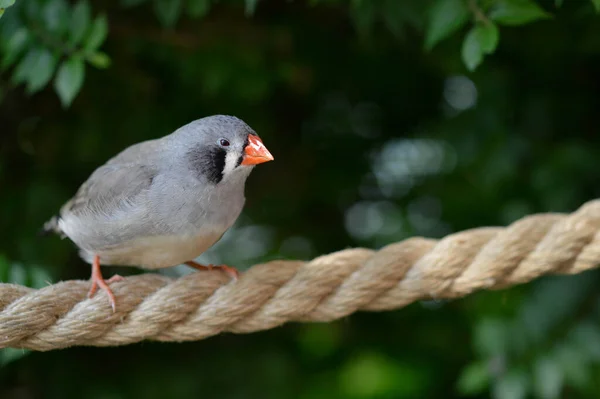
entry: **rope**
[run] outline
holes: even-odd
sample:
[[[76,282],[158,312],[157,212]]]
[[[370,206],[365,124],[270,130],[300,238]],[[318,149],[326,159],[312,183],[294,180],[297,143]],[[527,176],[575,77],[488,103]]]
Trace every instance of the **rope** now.
[[[438,241],[416,237],[389,245],[378,251],[360,248],[347,249],[316,258],[309,262],[278,260],[252,267],[234,282],[222,273],[197,272],[175,279],[151,273],[127,278],[111,285],[117,299],[117,312],[113,313],[105,292],[100,292],[88,300],[89,281],[66,281],[37,290],[10,284],[0,284],[0,347],[17,347],[44,351],[77,345],[98,346],[124,345],[144,340],[187,341],[203,339],[223,332],[246,333],[273,328],[287,322],[327,322],[347,316],[356,311],[380,311],[397,309],[419,300],[462,297],[476,290],[499,289],[529,281],[545,274],[576,274],[600,265],[600,200],[588,202],[573,214],[539,214],[526,217],[505,228],[478,228],[450,235]]]

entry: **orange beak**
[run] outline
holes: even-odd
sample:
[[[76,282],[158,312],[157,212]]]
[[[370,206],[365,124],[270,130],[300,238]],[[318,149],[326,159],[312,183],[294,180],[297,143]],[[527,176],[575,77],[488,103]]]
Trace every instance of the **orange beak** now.
[[[241,163],[243,165],[255,165],[266,162],[274,160],[274,158],[264,145],[259,137],[254,135],[249,135],[248,144],[244,150],[244,154],[243,159]]]

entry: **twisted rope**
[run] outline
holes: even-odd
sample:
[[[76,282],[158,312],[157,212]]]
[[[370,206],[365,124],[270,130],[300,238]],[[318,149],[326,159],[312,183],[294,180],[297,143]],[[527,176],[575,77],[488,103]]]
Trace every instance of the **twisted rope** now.
[[[309,261],[275,261],[254,266],[233,283],[221,273],[197,272],[175,279],[153,274],[130,277],[112,285],[117,301],[117,312],[113,313],[105,293],[100,291],[93,299],[86,299],[89,281],[66,281],[37,290],[10,284],[0,284],[0,347],[17,347],[43,351],[77,345],[100,346],[124,345],[144,340],[175,341],[199,340],[223,332],[246,333],[272,328],[290,321],[332,321],[358,311],[379,311],[397,309],[419,300],[434,298],[457,298],[482,289],[498,289],[526,282],[545,274],[576,274],[600,265],[600,200],[588,202],[573,214],[539,214],[526,217],[505,228],[478,228],[450,235],[439,241],[420,238],[413,238],[387,246],[378,251],[360,248],[342,250]]]

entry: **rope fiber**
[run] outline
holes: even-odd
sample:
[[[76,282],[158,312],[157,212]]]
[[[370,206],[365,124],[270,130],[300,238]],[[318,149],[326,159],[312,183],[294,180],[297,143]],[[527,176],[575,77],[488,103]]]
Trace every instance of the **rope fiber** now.
[[[505,228],[488,227],[468,230],[447,236],[439,241],[417,237],[389,245],[377,251],[362,248],[346,249],[316,258],[308,262],[279,260],[253,266],[236,281],[231,281],[224,273],[197,272],[175,279],[151,273],[130,277],[111,285],[117,300],[117,312],[113,313],[105,292],[98,292],[91,300],[86,297],[91,282],[77,280],[60,282],[38,290],[11,284],[0,284],[0,348],[13,347],[44,351],[79,345],[92,346],[112,346],[130,344],[144,340],[175,341],[200,340],[223,332],[246,333],[268,329],[290,322],[327,322],[347,316],[357,311],[380,311],[397,309],[419,300],[458,298],[477,290],[498,289],[527,282],[545,274],[576,274],[600,265],[600,200],[589,202],[572,214],[538,214],[525,217]]]

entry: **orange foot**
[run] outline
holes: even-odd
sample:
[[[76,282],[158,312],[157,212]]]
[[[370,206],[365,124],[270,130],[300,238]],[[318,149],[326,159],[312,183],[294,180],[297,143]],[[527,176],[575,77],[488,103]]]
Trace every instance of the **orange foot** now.
[[[99,256],[95,255],[94,258],[92,268],[92,285],[88,294],[88,298],[92,298],[96,292],[99,287],[105,291],[109,297],[109,301],[114,312],[116,312],[116,308],[115,299],[114,295],[108,284],[124,280],[120,275],[113,275],[109,280],[104,280],[101,274]]]
[[[214,265],[210,264],[207,266],[205,266],[193,261],[189,261],[184,263],[194,269],[201,270],[206,270],[221,269],[230,276],[233,280],[237,280],[239,276],[238,270],[232,267],[225,265]]]

